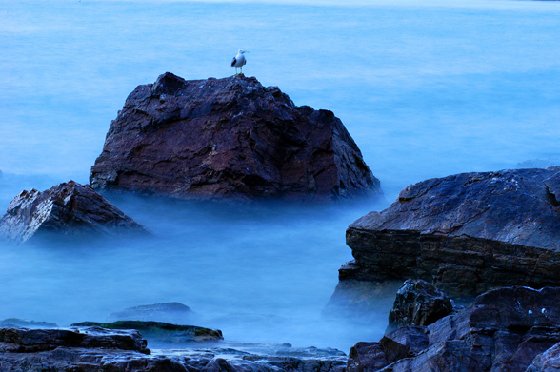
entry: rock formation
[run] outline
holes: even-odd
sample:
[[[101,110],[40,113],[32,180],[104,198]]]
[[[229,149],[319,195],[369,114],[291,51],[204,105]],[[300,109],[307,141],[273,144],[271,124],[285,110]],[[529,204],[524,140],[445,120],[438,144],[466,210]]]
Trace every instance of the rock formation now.
[[[339,119],[330,111],[295,106],[288,96],[277,88],[265,88],[256,79],[238,75],[229,78],[188,81],[168,72],[158,77],[156,83],[137,87],[129,96],[123,108],[112,122],[102,152],[91,169],[91,185],[95,188],[117,188],[158,194],[187,199],[255,199],[266,198],[318,200],[343,198],[358,194],[380,194],[379,181],[374,177],[363,159],[360,151]]]
[[[14,241],[25,242],[32,238],[44,236],[48,234],[54,234],[72,237],[86,235],[112,235],[127,232],[146,232],[143,228],[110,203],[90,187],[70,181],[51,188],[41,192],[35,189],[23,191],[10,202],[7,212],[0,221],[0,236]]]
[[[223,336],[221,330],[216,330],[203,327],[188,325],[181,325],[168,323],[136,321],[116,321],[118,322],[106,323],[87,322],[81,323],[75,323],[71,326],[85,327],[83,326],[95,326],[110,329],[133,329],[142,333],[145,337],[157,339],[164,342],[175,343],[197,342],[218,341],[223,340]]]
[[[400,194],[397,201],[384,211],[371,213],[354,222],[347,231],[347,243],[351,247],[354,261],[342,267],[339,272],[340,280],[378,281],[413,278],[420,278],[431,282],[453,294],[474,295],[493,287],[519,284],[537,287],[560,284],[560,167],[552,167],[545,169],[520,169],[495,172],[467,173],[429,180],[405,188]]]
[[[127,308],[121,311],[115,312],[110,314],[109,318],[115,320],[129,320],[144,321],[161,322],[181,324],[186,324],[185,321],[189,321],[192,317],[192,311],[189,306],[181,303],[154,303],[156,304],[139,305]]]
[[[394,303],[389,315],[389,329],[393,329],[407,325],[428,325],[450,314],[453,310],[451,299],[442,291],[436,288],[432,285],[422,280],[407,280],[397,292]]]
[[[183,349],[159,350],[151,354],[146,342],[136,330],[113,330],[97,327],[80,327],[67,329],[46,329],[0,328],[0,371],[80,371],[87,372],[110,371],[146,371],[161,372],[209,371],[253,372],[302,371],[343,372],[347,359],[344,353],[334,349],[302,348],[293,348],[289,345],[252,344],[257,350],[267,350],[265,355],[231,347],[212,346],[208,344]]]
[[[25,353],[47,351],[53,350],[59,347],[92,348],[102,348],[126,350],[131,350],[146,354],[150,353],[146,342],[137,331],[131,330],[109,330],[97,327],[83,327],[71,329],[38,329],[16,328],[0,328],[0,352]]]
[[[548,287],[538,290],[527,287],[514,286],[495,289],[478,296],[470,306],[435,322],[427,326],[406,326],[390,332],[378,343],[358,343],[351,349],[348,371],[374,371],[382,369],[388,371],[426,371],[430,370],[467,371],[525,371],[531,364],[532,371],[541,371],[542,366],[558,365],[558,347],[554,345],[560,342],[560,287]]]

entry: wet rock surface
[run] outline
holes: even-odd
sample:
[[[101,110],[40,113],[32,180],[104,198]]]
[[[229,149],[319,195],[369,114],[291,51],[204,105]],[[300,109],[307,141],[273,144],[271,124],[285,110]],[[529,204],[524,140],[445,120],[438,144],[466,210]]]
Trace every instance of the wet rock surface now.
[[[295,106],[288,96],[277,88],[265,88],[255,78],[238,75],[229,78],[188,81],[169,72],[159,76],[154,84],[139,86],[130,94],[123,108],[112,122],[102,152],[91,169],[91,185],[96,188],[116,188],[153,193],[188,199],[253,199],[268,198],[318,200],[343,198],[358,194],[380,194],[379,183],[365,163],[360,151],[339,119],[330,111]]]
[[[495,289],[478,296],[470,306],[435,322],[427,326],[406,326],[390,332],[378,343],[362,343],[354,346],[348,365],[349,371],[367,371],[384,370],[399,371],[444,370],[457,371],[490,370],[525,371],[531,364],[536,371],[545,364],[554,365],[557,351],[553,346],[560,341],[560,287],[548,287],[538,290],[527,287],[515,286]]]
[[[150,351],[147,347],[147,343],[136,330],[113,330],[97,327],[78,327],[69,329],[48,329],[0,328],[0,370],[5,371],[145,371],[317,371],[333,372],[344,370],[347,360],[346,355],[336,349],[302,348],[295,348],[288,344],[202,344],[184,344],[176,349],[157,349]]]
[[[428,180],[406,188],[401,192],[397,201],[384,211],[371,213],[354,222],[347,231],[347,243],[351,247],[354,261],[342,267],[339,272],[340,280],[378,281],[413,278],[426,280],[455,295],[475,295],[491,288],[507,285],[527,285],[535,287],[560,284],[560,187],[560,167],[551,167],[546,169],[520,169],[491,172],[457,174],[449,177]]]
[[[393,329],[407,325],[428,325],[450,314],[453,310],[451,299],[442,291],[423,280],[407,280],[397,292],[394,303],[389,315],[389,329]]]
[[[156,339],[163,342],[174,343],[199,342],[218,341],[223,339],[222,331],[198,326],[173,324],[171,323],[136,321],[116,321],[118,322],[106,323],[87,322],[79,323],[73,323],[72,326],[77,326],[81,327],[88,326],[93,326],[102,327],[108,329],[133,329],[142,333],[142,335],[150,339]]]
[[[190,307],[184,304],[175,302],[171,302],[169,303],[159,303],[133,306],[117,312],[111,313],[108,317],[113,320],[125,320],[148,321],[182,324],[191,318],[193,313]]]
[[[0,221],[0,237],[19,242],[26,242],[33,238],[43,238],[55,233],[60,240],[61,237],[108,236],[127,233],[145,233],[146,231],[129,217],[88,186],[83,186],[75,182],[71,181],[50,188],[42,192],[34,189],[23,191],[11,201],[7,211]]]
[[[149,354],[149,350],[146,342],[136,330],[110,330],[97,327],[82,327],[71,329],[38,329],[16,328],[0,328],[0,352],[27,353],[53,350],[59,347],[94,348],[102,348],[128,350],[136,351],[142,353]]]

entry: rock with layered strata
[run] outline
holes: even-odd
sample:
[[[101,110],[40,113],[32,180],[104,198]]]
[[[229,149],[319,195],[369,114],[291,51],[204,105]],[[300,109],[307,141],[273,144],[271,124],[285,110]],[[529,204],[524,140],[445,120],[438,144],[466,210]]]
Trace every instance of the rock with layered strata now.
[[[466,173],[428,180],[408,187],[401,191],[397,201],[382,212],[372,212],[353,223],[347,231],[347,243],[351,247],[354,261],[342,267],[339,272],[340,280],[381,281],[413,278],[426,280],[454,295],[475,295],[494,287],[509,285],[527,285],[537,287],[560,284],[560,166],[543,169],[518,169],[493,172]]]

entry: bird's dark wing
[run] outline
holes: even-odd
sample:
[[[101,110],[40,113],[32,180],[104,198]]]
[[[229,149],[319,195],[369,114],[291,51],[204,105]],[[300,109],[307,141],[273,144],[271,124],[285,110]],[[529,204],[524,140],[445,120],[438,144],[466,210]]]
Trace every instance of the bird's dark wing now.
[[[236,65],[236,61],[235,57],[234,57],[231,62],[230,66],[233,67],[234,67],[235,63]]]

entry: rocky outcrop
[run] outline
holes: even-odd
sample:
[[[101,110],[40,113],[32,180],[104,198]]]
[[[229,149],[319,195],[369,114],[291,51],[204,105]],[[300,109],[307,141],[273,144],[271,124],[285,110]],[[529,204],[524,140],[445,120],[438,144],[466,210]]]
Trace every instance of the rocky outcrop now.
[[[115,320],[125,320],[148,321],[182,324],[191,318],[193,313],[190,307],[181,303],[171,302],[173,303],[158,303],[133,306],[117,312],[111,313],[108,318]]]
[[[93,236],[108,236],[125,233],[145,233],[144,229],[121,211],[88,186],[84,186],[71,181],[51,188],[41,192],[35,189],[23,191],[10,202],[7,212],[0,221],[0,236],[14,241],[24,242],[51,234],[59,236],[73,237],[86,235]]]
[[[242,344],[267,352],[263,354],[227,346],[223,347],[205,344],[200,347],[165,349],[157,350],[151,355],[146,343],[135,330],[112,330],[96,327],[80,327],[68,329],[48,329],[34,330],[18,328],[0,328],[0,371],[82,371],[86,372],[111,371],[170,371],[212,371],[253,372],[302,371],[343,372],[347,361],[345,354],[335,349],[301,348],[293,348],[288,344],[275,345],[267,344]]]
[[[519,284],[537,287],[560,284],[560,166],[544,169],[521,169],[479,173],[466,173],[430,180],[408,187],[401,192],[396,202],[382,212],[372,212],[353,223],[347,231],[347,243],[351,247],[354,261],[342,267],[339,272],[340,280],[354,280],[377,281],[414,278],[430,281],[451,294],[474,295],[493,287]]]
[[[478,296],[470,306],[427,326],[407,326],[388,333],[381,342],[370,344],[362,343],[354,346],[348,366],[350,371],[372,371],[376,370],[407,371],[440,370],[459,371],[503,371],[524,371],[532,364],[537,369],[545,363],[554,363],[557,352],[552,346],[560,341],[560,287],[548,287],[538,290],[527,287],[514,286],[495,289]]]
[[[394,303],[389,315],[389,329],[393,329],[408,325],[428,325],[450,314],[453,310],[451,299],[442,291],[436,288],[432,285],[422,280],[407,280],[397,292]]]
[[[213,199],[217,198],[248,199],[272,198],[318,200],[349,197],[358,194],[380,193],[379,181],[374,177],[363,159],[360,151],[339,119],[330,111],[295,106],[288,96],[277,88],[265,88],[255,78],[238,75],[229,78],[188,81],[168,72],[158,77],[154,84],[138,86],[129,96],[123,108],[112,122],[102,152],[91,169],[91,185],[95,188],[116,188],[153,193],[188,199]]]
[[[168,323],[137,321],[116,321],[118,322],[106,323],[87,322],[81,323],[75,323],[71,326],[93,326],[102,327],[108,329],[133,329],[140,332],[149,339],[155,339],[166,342],[175,343],[198,342],[219,341],[224,339],[221,331],[203,327],[188,325],[181,325]]]
[[[59,326],[54,323],[45,322],[41,322],[25,320],[14,318],[8,318],[0,322],[0,327],[5,328],[11,327],[20,328],[55,328]]]
[[[90,348],[101,348],[127,350],[135,351],[146,354],[150,352],[147,347],[147,343],[136,330],[109,330],[97,327],[81,327],[72,329],[38,329],[16,328],[0,328],[0,352],[21,353],[40,352],[53,350],[59,347]]]

